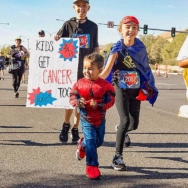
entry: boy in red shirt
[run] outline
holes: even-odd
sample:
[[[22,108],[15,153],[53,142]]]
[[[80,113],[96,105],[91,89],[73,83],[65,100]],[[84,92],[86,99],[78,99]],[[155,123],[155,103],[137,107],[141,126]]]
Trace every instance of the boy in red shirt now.
[[[76,154],[78,160],[82,159],[86,156],[86,176],[91,179],[96,179],[100,178],[100,172],[98,168],[98,163],[97,148],[101,146],[104,140],[105,130],[105,115],[108,108],[112,107],[115,101],[115,91],[112,85],[107,81],[99,77],[99,75],[102,71],[103,66],[104,64],[104,60],[102,56],[98,54],[90,54],[84,58],[84,65],[83,70],[84,78],[78,80],[74,85],[70,93],[70,102],[72,106],[77,107],[80,113],[82,130],[85,138],[80,138],[78,142],[78,146]]]

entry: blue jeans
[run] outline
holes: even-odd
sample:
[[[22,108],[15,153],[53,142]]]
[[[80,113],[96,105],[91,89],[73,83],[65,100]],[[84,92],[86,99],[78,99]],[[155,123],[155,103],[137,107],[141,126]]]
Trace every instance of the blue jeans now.
[[[82,147],[85,148],[86,154],[86,165],[89,166],[97,166],[99,165],[98,161],[97,148],[101,146],[104,140],[105,130],[105,124],[106,120],[104,118],[101,124],[97,127],[92,125],[81,116],[81,122],[82,130],[84,135],[84,139],[82,141]]]

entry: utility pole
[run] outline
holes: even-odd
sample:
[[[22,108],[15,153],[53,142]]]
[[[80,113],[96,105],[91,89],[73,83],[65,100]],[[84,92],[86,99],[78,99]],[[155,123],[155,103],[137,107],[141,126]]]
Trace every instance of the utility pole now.
[[[151,28],[147,28],[147,30],[151,30],[162,31],[171,32],[171,28],[170,30],[163,29]],[[177,33],[184,33],[188,34],[188,31],[174,31]],[[100,23],[97,24],[102,25],[107,25],[108,27],[108,24]],[[144,29],[144,27],[139,27],[139,29]],[[118,26],[120,25],[115,25],[114,23],[114,26]],[[148,25],[147,24],[147,26],[148,26]]]
[[[0,23],[1,24],[9,25],[9,23]]]
[[[51,38],[51,35],[57,32],[58,31],[56,31],[52,33],[49,32],[45,30],[43,31],[47,32],[50,36]]]
[[[28,40],[28,49],[26,50],[29,50],[29,38],[28,38],[24,36],[19,36],[25,38]]]

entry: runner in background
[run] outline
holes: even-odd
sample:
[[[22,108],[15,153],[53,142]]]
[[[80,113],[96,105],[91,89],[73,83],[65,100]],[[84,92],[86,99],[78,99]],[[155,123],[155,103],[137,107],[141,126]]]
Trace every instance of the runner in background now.
[[[7,55],[7,59],[8,57],[10,62],[14,63],[14,61],[21,63],[20,64],[20,69],[13,72],[12,75],[12,84],[14,92],[14,97],[17,98],[19,97],[18,89],[19,89],[22,76],[25,70],[25,63],[24,59],[29,57],[29,53],[26,48],[22,45],[21,44],[21,38],[16,38],[15,41],[15,45],[12,45]]]
[[[5,57],[2,55],[4,54],[1,50],[0,52],[0,80],[4,80],[4,71]]]
[[[87,18],[87,13],[90,9],[89,0],[74,0],[73,3],[73,7],[76,13],[76,17],[74,17],[64,23],[62,27],[54,37],[56,41],[60,39],[61,37],[66,38],[79,38],[80,40],[80,46],[79,57],[77,79],[80,79],[84,77],[83,72],[83,60],[85,56],[94,52],[95,52],[99,53],[98,36],[98,25]],[[62,143],[66,143],[68,140],[68,134],[71,127],[70,120],[73,110],[71,109],[65,109],[65,113],[64,120],[61,132],[59,136],[59,138]],[[74,119],[74,124],[71,130],[71,132],[72,142],[78,143],[76,142],[80,139],[78,129],[80,119],[80,115],[75,108]]]

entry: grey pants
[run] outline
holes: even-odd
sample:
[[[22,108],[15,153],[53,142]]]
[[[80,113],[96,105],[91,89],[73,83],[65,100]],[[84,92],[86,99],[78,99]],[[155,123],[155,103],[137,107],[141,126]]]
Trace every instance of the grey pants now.
[[[125,136],[125,134],[129,131],[130,131],[134,130],[138,128],[139,121],[140,107],[141,102],[136,99],[137,94],[138,96],[139,90],[140,89],[123,89],[119,88],[119,86],[115,84],[116,97],[115,104],[120,118],[120,122],[118,128],[116,138],[116,155],[122,155],[123,151]]]

